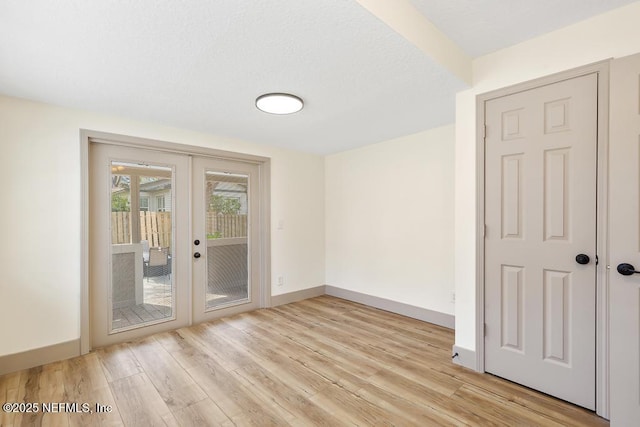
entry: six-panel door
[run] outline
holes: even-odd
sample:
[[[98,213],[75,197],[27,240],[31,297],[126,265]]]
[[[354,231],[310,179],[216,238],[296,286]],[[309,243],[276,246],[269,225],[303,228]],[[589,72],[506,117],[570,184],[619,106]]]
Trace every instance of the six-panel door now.
[[[485,367],[486,371],[588,408],[595,409],[596,188],[597,115],[597,74],[581,77],[486,101],[485,206],[486,229],[485,246]],[[576,255],[588,255],[589,263],[581,264],[576,261]]]

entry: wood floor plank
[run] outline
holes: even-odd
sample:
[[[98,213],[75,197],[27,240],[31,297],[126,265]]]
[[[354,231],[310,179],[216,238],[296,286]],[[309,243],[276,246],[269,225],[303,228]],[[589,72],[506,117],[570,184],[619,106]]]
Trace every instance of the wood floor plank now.
[[[69,426],[117,426],[123,424],[119,411],[98,357],[97,353],[91,353],[86,355],[63,361],[62,366],[63,381],[66,400],[71,402],[86,403],[90,405],[92,413],[75,413],[69,415]],[[109,406],[113,409],[108,412],[95,413],[96,405]]]
[[[368,323],[375,325],[383,325],[389,334],[400,335],[418,341],[428,342],[432,346],[440,348],[450,353],[451,348],[450,343],[454,337],[453,331],[433,325],[433,329],[425,329],[423,324],[426,323],[414,319],[406,318],[401,319],[391,316],[388,317],[389,313],[369,308],[371,309],[365,309],[355,310],[349,313],[349,317]]]
[[[178,426],[187,427],[199,427],[207,425],[220,425],[230,420],[218,406],[210,399],[206,397],[206,399],[174,412],[173,415]]]
[[[153,336],[130,344],[131,350],[160,395],[169,408],[173,410],[185,408],[192,404],[200,401],[206,398],[206,394],[200,389],[192,378],[181,368],[179,364],[162,346]]]
[[[256,423],[261,420],[272,425],[286,425],[286,422],[269,408],[261,407],[258,399],[253,394],[216,360],[217,356],[207,353],[207,349],[201,345],[200,341],[191,329],[184,329],[177,332],[185,339],[182,343],[184,349],[171,353],[207,395],[223,412],[230,419],[241,417],[248,423]]]
[[[209,353],[215,355],[217,360],[229,371],[233,371],[253,362],[251,356],[244,352],[238,351],[235,347],[231,346],[224,340],[225,332],[234,328],[227,328],[224,323],[204,323],[191,329],[196,333],[195,337],[203,344]]]
[[[21,381],[21,375],[28,373],[25,371],[17,371],[0,377],[0,404],[5,403],[13,403],[18,402],[18,393]],[[4,411],[0,411],[0,426],[5,426],[14,425],[15,415],[13,412],[8,412]]]
[[[4,398],[5,394],[8,390],[17,389],[20,384],[21,375],[26,371],[18,371],[16,372],[10,373],[0,377],[0,398]]]
[[[260,406],[260,400],[253,395],[248,388],[243,385],[221,366],[215,368],[213,363],[209,363],[208,365],[192,369],[189,372],[212,400],[216,403],[225,414],[227,416],[233,420],[241,419],[248,424],[255,425],[262,423],[265,425],[287,425],[286,421],[279,416],[269,406]]]
[[[388,426],[397,425],[408,425],[408,420],[403,416],[399,416],[383,409],[355,394],[337,385],[332,385],[331,388],[326,390],[311,397],[310,400],[318,406],[322,407],[343,423],[368,426],[379,425],[384,425]]]
[[[426,412],[436,411],[454,419],[459,423],[474,425],[491,425],[490,420],[477,414],[474,410],[469,410],[467,407],[454,405],[450,397],[422,385],[419,378],[412,380],[389,371],[382,371],[370,379],[370,383],[375,386],[424,408]]]
[[[230,345],[246,354],[253,355],[255,362],[260,364],[267,369],[281,378],[300,391],[308,395],[312,395],[326,387],[331,383],[327,379],[301,366],[293,361],[289,354],[295,354],[299,351],[303,351],[300,347],[282,351],[287,345],[286,341],[280,340],[276,346],[265,337],[251,334],[246,331],[234,330],[227,330],[222,338]]]
[[[179,334],[178,330],[161,333],[154,336],[157,342],[159,342],[167,352],[171,353],[182,350],[190,346],[185,342],[183,337]]]
[[[566,425],[588,425],[593,422],[604,423],[596,425],[608,425],[607,421],[594,415],[591,411],[567,403],[563,401],[489,374],[481,374],[450,363],[436,363],[432,368],[457,379],[465,384],[480,388],[503,398],[516,402],[532,411],[551,415],[556,419]]]
[[[94,389],[78,396],[76,401],[79,402],[89,403],[91,409],[91,413],[77,413],[69,415],[69,425],[75,427],[96,426],[107,427],[105,426],[114,427],[123,426],[124,424],[120,411],[111,389],[108,385],[107,387]],[[109,411],[100,412],[96,412],[97,405],[104,407],[110,407]]]
[[[367,358],[361,358],[355,357],[350,349],[342,344],[328,339],[322,334],[307,327],[303,324],[288,321],[287,323],[281,323],[279,330],[280,334],[306,348],[331,360],[338,366],[343,367],[358,376],[368,377],[381,369],[380,364]]]
[[[260,382],[256,382],[247,371],[252,371],[256,368],[249,365],[235,371],[231,372],[237,382],[242,385],[245,389],[250,390],[252,395],[258,400],[261,407],[267,408],[289,425],[295,421],[296,417],[289,408],[285,408],[279,400],[267,391],[268,387],[263,386]],[[265,383],[273,379],[270,373],[263,369],[262,372],[267,379],[264,379]]]
[[[117,344],[99,349],[96,352],[104,370],[107,381],[111,383],[116,380],[144,372],[142,368],[127,344]]]
[[[340,324],[355,328],[359,330],[365,330],[379,338],[380,345],[395,346],[403,349],[405,354],[412,352],[416,352],[421,353],[425,351],[440,354],[451,354],[451,347],[440,346],[434,341],[433,337],[425,335],[419,332],[414,332],[406,328],[395,328],[385,323],[373,322],[359,316],[361,313],[357,311],[352,311],[344,315]],[[447,342],[451,342],[451,337],[448,337]]]
[[[402,417],[408,420],[407,424],[423,426],[430,425],[447,426],[460,425],[459,421],[443,412],[425,405],[421,406],[416,404],[410,400],[403,398],[396,394],[391,393],[372,384],[367,383],[355,393],[362,398],[394,414],[394,416]]]
[[[141,373],[121,378],[109,383],[124,423],[127,426],[149,426],[164,425],[163,417],[171,412],[170,411],[151,381],[145,373]]]
[[[307,396],[291,387],[285,382],[265,369],[257,365],[250,365],[236,371],[235,374],[243,378],[258,397],[259,396],[264,404],[272,404],[278,406],[293,416],[286,421],[299,420],[307,425],[320,426],[335,426],[340,425],[339,420],[334,417],[322,408],[317,406],[310,401]]]
[[[0,426],[214,426],[340,426],[345,425],[446,426],[451,425],[492,426],[607,426],[608,422],[589,411],[491,375],[473,372],[452,363],[450,356],[455,334],[448,329],[331,296],[323,296],[270,309],[263,309],[100,349],[88,355],[10,374],[0,377],[0,400],[7,402],[71,402],[111,405],[111,413],[0,413]]]
[[[416,375],[416,370],[428,374],[423,376],[423,382],[427,383],[432,389],[437,390],[446,395],[451,395],[462,383],[444,374],[431,370],[427,367],[420,364],[408,362],[404,356],[404,350],[397,355],[396,347],[402,347],[390,341],[388,343],[390,348],[379,346],[377,341],[367,342],[366,338],[359,338],[358,335],[361,331],[354,332],[353,329],[341,330],[331,319],[323,324],[323,336],[338,342],[347,347],[352,356],[358,356],[363,359],[378,363],[378,368],[393,368],[396,372],[411,377]]]
[[[39,393],[40,378],[43,370],[47,368],[47,364],[46,366],[31,368],[26,371],[25,375],[21,376],[20,383],[18,390],[16,402],[33,403],[40,402]],[[17,413],[14,420],[15,425],[42,425],[43,412],[32,412],[30,413]]]
[[[378,368],[363,368],[367,361],[356,357],[340,348],[333,347],[330,352],[324,353],[316,348],[311,344],[300,338],[300,334],[289,330],[282,330],[283,325],[281,322],[279,332],[261,328],[253,328],[251,332],[259,335],[268,341],[268,345],[280,347],[288,353],[293,360],[331,383],[336,383],[353,391],[358,390],[366,382],[366,378],[377,372]],[[295,343],[294,347],[291,343]]]
[[[548,417],[544,414],[528,411],[523,407],[494,394],[489,393],[482,389],[464,385],[452,397],[453,402],[461,406],[466,407],[494,423],[509,426],[520,424],[527,425],[542,425],[552,427],[561,427],[563,424]],[[493,405],[497,403],[500,409],[498,412]]]

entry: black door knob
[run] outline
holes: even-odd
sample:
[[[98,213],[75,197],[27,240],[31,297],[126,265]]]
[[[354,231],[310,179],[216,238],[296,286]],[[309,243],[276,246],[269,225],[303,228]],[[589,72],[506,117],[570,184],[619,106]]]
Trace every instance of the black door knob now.
[[[194,239],[194,245],[198,246],[200,244],[200,240],[196,239],[195,241]]]
[[[575,258],[575,259],[578,264],[583,264],[581,265],[587,264],[590,262],[590,258],[588,255],[584,254],[578,254]]]
[[[194,254],[194,258],[200,258],[201,256],[202,255],[198,252],[195,252]]]
[[[635,274],[640,274],[640,271],[636,271],[634,266],[630,264],[626,263],[622,263],[617,266],[617,271],[622,275],[629,276]]]

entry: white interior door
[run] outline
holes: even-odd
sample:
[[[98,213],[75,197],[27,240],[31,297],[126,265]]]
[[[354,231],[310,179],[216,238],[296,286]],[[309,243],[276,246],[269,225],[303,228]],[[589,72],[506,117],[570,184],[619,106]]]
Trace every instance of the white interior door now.
[[[620,264],[629,264],[640,270],[640,185],[640,54],[616,60],[611,62],[610,147],[610,268],[609,272],[610,288],[610,411],[612,426],[640,426],[640,274],[623,275],[617,271]]]
[[[485,107],[486,134],[485,145],[485,210],[486,226],[485,249],[485,367],[486,371],[590,409],[595,409],[596,253],[596,161],[597,139],[597,74],[592,74],[487,101]]]
[[[237,313],[256,309],[261,306],[260,284],[259,213],[259,168],[254,164],[200,157],[193,157],[193,243],[192,250],[194,259],[193,270],[193,316],[195,323]]]
[[[189,195],[189,162],[187,156],[100,143],[90,143],[90,301],[91,346],[94,348],[184,326],[190,323],[190,294]]]

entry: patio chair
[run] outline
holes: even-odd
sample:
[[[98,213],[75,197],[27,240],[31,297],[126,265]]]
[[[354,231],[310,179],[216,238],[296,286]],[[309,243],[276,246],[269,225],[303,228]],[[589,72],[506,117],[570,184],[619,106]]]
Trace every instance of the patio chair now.
[[[165,276],[171,272],[171,267],[170,263],[171,259],[168,246],[163,248],[150,248],[148,260],[144,262],[144,276]]]

